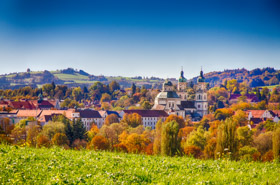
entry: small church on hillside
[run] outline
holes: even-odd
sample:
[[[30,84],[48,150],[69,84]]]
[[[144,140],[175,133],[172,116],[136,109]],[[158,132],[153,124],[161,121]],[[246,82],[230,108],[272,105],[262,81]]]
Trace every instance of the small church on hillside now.
[[[171,82],[166,80],[163,84],[162,90],[157,96],[154,103],[153,110],[165,110],[169,114],[173,114],[184,117],[185,119],[188,114],[192,119],[193,121],[197,121],[201,119],[204,115],[208,114],[207,88],[203,74],[203,72],[201,69],[200,75],[197,80],[197,85],[194,86],[195,92],[195,100],[188,100],[188,94],[187,90],[188,86],[187,80],[184,76],[183,68],[180,75],[176,89]]]

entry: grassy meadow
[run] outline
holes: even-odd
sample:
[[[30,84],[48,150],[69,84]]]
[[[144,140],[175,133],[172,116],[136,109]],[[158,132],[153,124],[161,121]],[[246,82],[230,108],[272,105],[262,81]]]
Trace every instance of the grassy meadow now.
[[[100,152],[84,150],[80,151],[66,150],[58,148],[44,149],[39,149],[20,147],[0,145],[0,184],[75,184],[79,183],[86,184],[280,184],[280,163],[239,162],[224,160],[202,160],[184,157],[166,157],[131,154],[107,152]]]

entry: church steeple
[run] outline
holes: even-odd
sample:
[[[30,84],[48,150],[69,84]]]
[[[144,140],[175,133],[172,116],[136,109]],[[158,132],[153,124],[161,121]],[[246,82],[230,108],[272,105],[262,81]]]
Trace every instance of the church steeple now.
[[[197,80],[197,82],[205,82],[205,76],[204,78],[202,67],[201,68],[200,75]]]
[[[183,67],[182,65],[179,79],[179,82],[186,82],[187,79],[184,77]]]

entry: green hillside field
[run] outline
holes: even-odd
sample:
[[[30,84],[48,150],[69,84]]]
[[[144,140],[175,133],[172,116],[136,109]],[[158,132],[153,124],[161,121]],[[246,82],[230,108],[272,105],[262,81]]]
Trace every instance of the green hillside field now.
[[[80,151],[66,150],[58,148],[44,149],[39,149],[0,145],[0,183],[3,184],[100,184],[280,184],[280,163],[241,162],[229,161],[225,159],[221,160],[201,160],[185,157],[166,157],[131,154],[107,152],[100,152],[84,150]]]

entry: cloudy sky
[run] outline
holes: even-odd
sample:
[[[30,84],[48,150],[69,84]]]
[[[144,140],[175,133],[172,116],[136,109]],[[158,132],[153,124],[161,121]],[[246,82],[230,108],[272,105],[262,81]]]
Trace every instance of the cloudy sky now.
[[[168,1],[160,0],[123,0],[113,1],[105,0],[99,1],[88,0],[0,0],[0,74],[23,71],[29,68],[33,70],[53,70],[71,67],[77,69],[82,69],[92,74],[99,75],[143,76],[178,77],[182,65],[187,78],[197,76],[202,65],[205,72],[218,71],[226,69],[243,68],[251,69],[259,67],[274,67],[280,70],[280,2],[276,0],[202,0],[185,1],[173,0]]]

